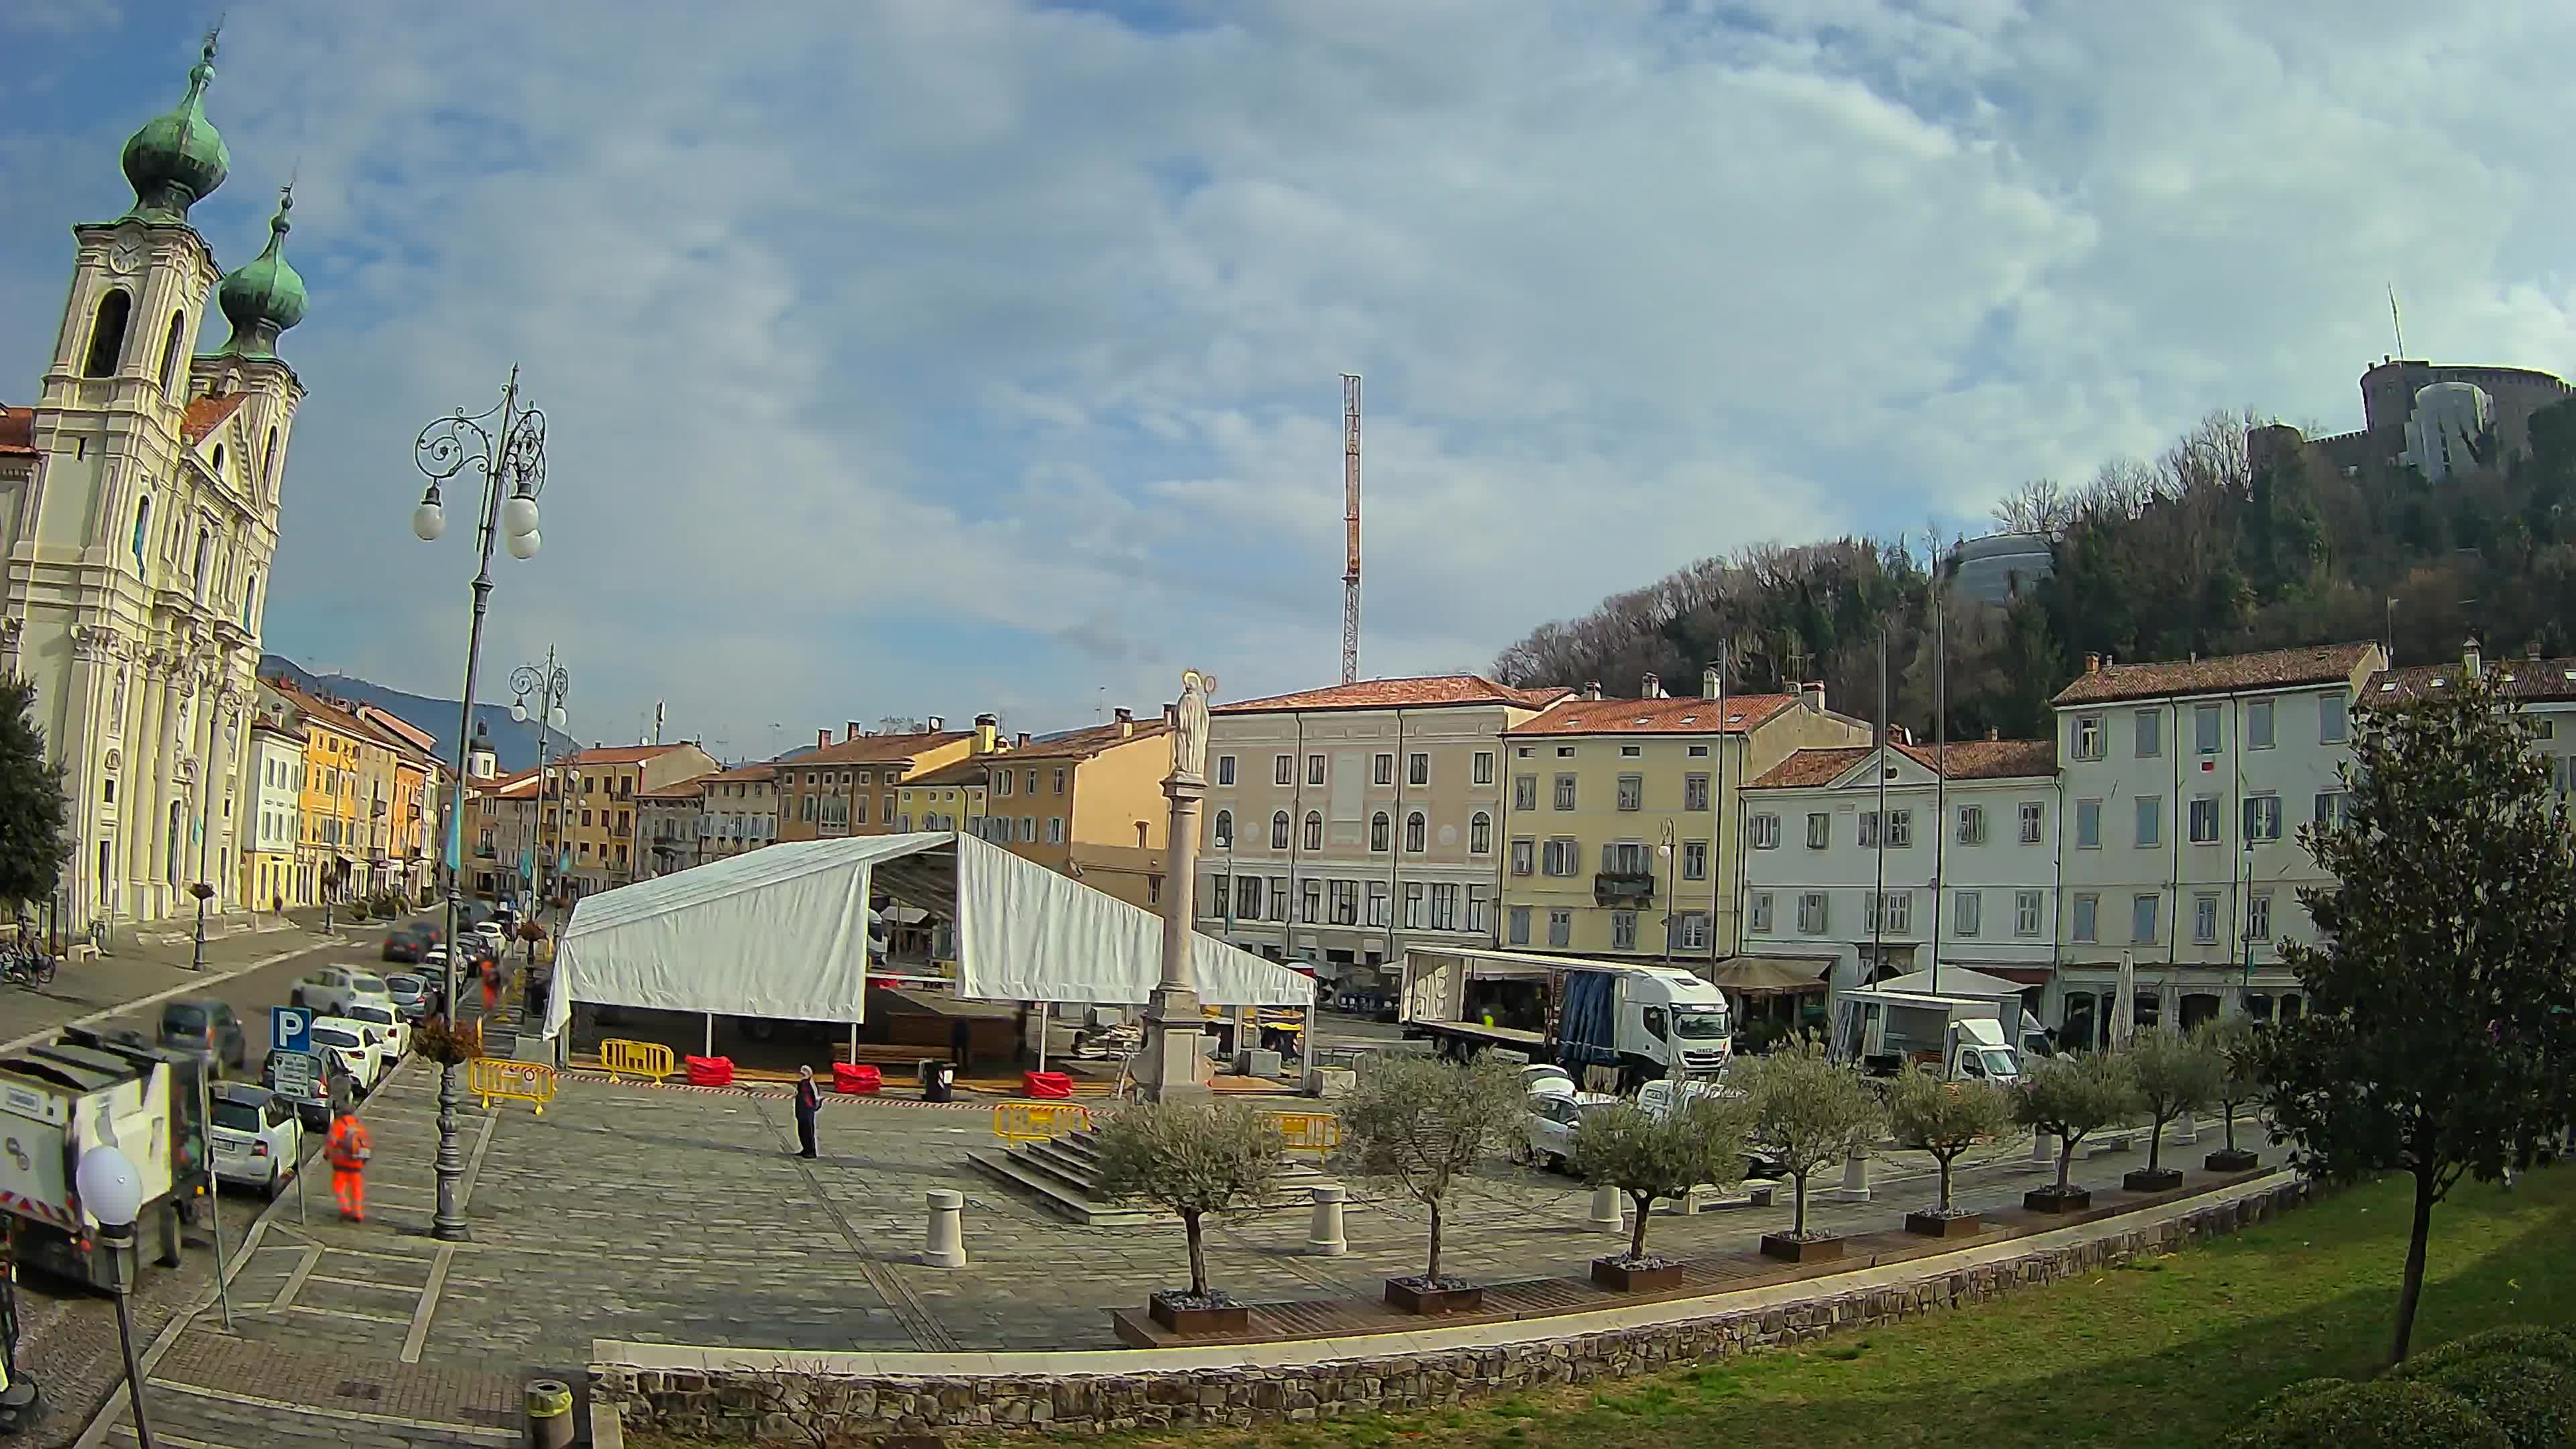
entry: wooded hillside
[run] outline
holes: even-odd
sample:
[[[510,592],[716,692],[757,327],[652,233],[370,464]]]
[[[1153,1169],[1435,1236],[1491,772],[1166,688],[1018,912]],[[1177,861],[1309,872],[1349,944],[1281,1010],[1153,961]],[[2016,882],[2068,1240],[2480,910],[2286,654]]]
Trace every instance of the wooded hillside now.
[[[2047,701],[2094,651],[2133,661],[2389,637],[2401,664],[2453,658],[2473,632],[2493,655],[2569,652],[2567,621],[2576,602],[2576,398],[2533,415],[2529,458],[2430,485],[2410,468],[2381,479],[2342,477],[2315,451],[2258,472],[2247,463],[2245,415],[2212,413],[2151,462],[2116,460],[2073,490],[2044,479],[2024,485],[1993,510],[1999,527],[2041,533],[2051,542],[2054,572],[2007,609],[1946,602],[1950,733],[2040,736],[2050,727]],[[1802,677],[1826,682],[1828,705],[1867,718],[1878,709],[1878,634],[1887,629],[1890,719],[1921,732],[1932,728],[1931,558],[1949,553],[1919,534],[1907,541],[1852,537],[1800,546],[1758,545],[1696,563],[1644,588],[1610,597],[1585,617],[1542,625],[1497,657],[1494,677],[1516,685],[1602,683],[1611,694],[1634,694],[1644,673],[1657,673],[1673,693],[1696,687],[1704,665],[1726,658],[1731,688],[1767,692]]]

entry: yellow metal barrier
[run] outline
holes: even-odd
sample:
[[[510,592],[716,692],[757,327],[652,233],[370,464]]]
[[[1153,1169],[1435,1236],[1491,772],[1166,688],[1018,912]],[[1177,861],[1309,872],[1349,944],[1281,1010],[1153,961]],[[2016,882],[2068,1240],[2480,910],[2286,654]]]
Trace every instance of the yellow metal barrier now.
[[[656,1081],[674,1074],[678,1068],[677,1055],[668,1045],[622,1039],[608,1039],[600,1043],[600,1057],[603,1069],[619,1081],[629,1074],[648,1081]]]
[[[524,1100],[531,1103],[537,1115],[543,1115],[544,1105],[556,1095],[557,1075],[553,1066],[542,1063],[480,1057],[470,1063],[467,1090],[478,1097],[483,1108],[489,1110],[494,1099]]]
[[[1342,1139],[1341,1123],[1334,1113],[1273,1113],[1273,1117],[1280,1127],[1285,1149],[1292,1152],[1311,1152],[1325,1156],[1340,1146]]]
[[[1089,1129],[1093,1125],[1090,1110],[1077,1104],[1006,1103],[994,1107],[993,1134],[1005,1141],[1042,1141],[1071,1132]]]

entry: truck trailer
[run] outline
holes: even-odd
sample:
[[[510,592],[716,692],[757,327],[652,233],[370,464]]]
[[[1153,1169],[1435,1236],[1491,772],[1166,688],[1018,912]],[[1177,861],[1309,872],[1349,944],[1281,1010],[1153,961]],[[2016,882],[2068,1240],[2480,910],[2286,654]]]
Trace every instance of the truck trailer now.
[[[2050,1055],[2046,1034],[2015,997],[1955,996],[1872,987],[1836,992],[1829,1048],[1835,1059],[1860,1063],[1872,1075],[1891,1076],[1909,1066],[1932,1067],[1945,1078],[1980,1078],[2006,1085],[2020,1078],[2025,1057]]]
[[[1721,990],[1679,966],[1554,957],[1493,950],[1416,948],[1404,956],[1399,1016],[1407,1039],[1437,1042],[1444,1054],[1463,1059],[1488,1050],[1506,1050],[1525,1060],[1558,1064],[1578,1078],[1613,1076],[1620,1091],[1663,1077],[1716,1076],[1732,1054],[1732,1018]]]
[[[19,1259],[67,1279],[106,1289],[115,1283],[114,1265],[99,1238],[100,1223],[79,1201],[76,1172],[82,1154],[99,1145],[114,1145],[135,1165],[144,1197],[135,1225],[138,1244],[166,1267],[181,1263],[183,1226],[194,1221],[212,1171],[201,1091],[208,1060],[193,1054],[138,1047],[74,1027],[53,1043],[35,1046],[0,1061],[0,1208],[15,1217]]]

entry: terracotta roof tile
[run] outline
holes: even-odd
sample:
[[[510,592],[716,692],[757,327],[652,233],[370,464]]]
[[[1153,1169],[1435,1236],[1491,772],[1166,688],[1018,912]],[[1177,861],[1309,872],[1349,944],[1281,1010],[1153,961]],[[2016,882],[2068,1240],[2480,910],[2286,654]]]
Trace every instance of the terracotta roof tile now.
[[[798,756],[792,761],[797,767],[879,763],[911,759],[923,753],[974,738],[970,731],[941,731],[920,733],[861,735]]]
[[[2485,661],[2485,673],[2505,697],[2528,702],[2576,702],[2576,658],[2527,659],[2492,659]],[[2360,698],[2364,705],[2399,702],[2455,686],[2463,673],[2458,663],[2381,671],[2365,687]]]
[[[661,745],[642,745],[630,747],[593,747],[578,750],[559,759],[556,763],[598,765],[642,764],[672,751],[688,747],[684,742]]]
[[[1797,695],[1773,694],[1769,695],[1731,695],[1722,702],[1697,696],[1649,699],[1564,699],[1547,708],[1545,712],[1505,731],[1511,736],[1555,736],[1597,734],[1690,734],[1741,733],[1798,704]]]
[[[702,783],[718,783],[757,782],[774,780],[780,766],[778,761],[762,761],[742,765],[701,778]]]
[[[1016,758],[1014,753],[999,753],[968,757],[900,782],[906,787],[939,787],[972,786],[988,783],[988,767],[994,760]]]
[[[1954,780],[1997,779],[2053,776],[2056,771],[2056,741],[2050,740],[1983,740],[1951,742],[1945,747],[1897,742],[1895,750],[1929,770],[1938,770],[1938,759],[1948,761],[1947,777]],[[1752,783],[1751,788],[1813,787],[1828,784],[1874,753],[1872,746],[1799,749]]]
[[[1235,702],[1214,707],[1211,712],[1221,714],[1430,707],[1499,704],[1539,710],[1571,693],[1562,687],[1525,689],[1504,685],[1478,675],[1462,674],[1373,680]]]
[[[232,416],[249,399],[247,394],[232,393],[201,397],[191,401],[184,412],[181,428],[182,437],[187,446],[194,447]]]
[[[36,455],[32,434],[32,411],[24,408],[11,408],[0,404],[0,455],[32,457]]]
[[[1121,735],[1121,725],[1113,723],[1073,732],[1009,751],[1008,758],[1015,760],[1086,760],[1116,746],[1166,735],[1170,726],[1158,718],[1134,722],[1132,733]]]
[[[2079,676],[2055,696],[2052,703],[2058,706],[2332,683],[2347,680],[2379,647],[2368,642],[2294,648],[2204,659],[2107,666]]]

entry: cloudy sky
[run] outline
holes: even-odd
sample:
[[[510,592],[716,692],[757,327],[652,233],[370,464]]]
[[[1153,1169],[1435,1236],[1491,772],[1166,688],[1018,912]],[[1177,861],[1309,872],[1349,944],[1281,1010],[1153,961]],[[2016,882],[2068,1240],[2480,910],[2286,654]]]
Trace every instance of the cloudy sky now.
[[[567,652],[581,738],[630,738],[661,697],[673,732],[753,755],[848,719],[995,709],[1032,731],[1088,723],[1103,704],[1154,708],[1194,664],[1236,697],[1329,681],[1339,653],[1341,371],[1366,374],[1367,673],[1477,668],[1534,624],[1740,543],[1973,522],[2014,482],[2151,450],[2212,407],[2249,407],[2338,430],[2359,425],[2358,372],[2392,347],[2385,287],[2396,286],[2416,355],[2569,370],[2576,201],[2562,110],[2576,11],[2561,0],[2494,0],[2466,24],[2413,0],[2012,4],[2002,0],[1132,0],[754,0],[750,3],[234,0],[209,106],[233,153],[231,181],[195,214],[228,267],[256,250],[277,183],[299,176],[292,246],[313,310],[282,347],[311,390],[293,444],[266,642],[306,664],[452,695],[462,666],[468,545],[412,541],[412,435],[439,412],[490,403],[514,360],[552,423],[542,558],[499,562],[488,664]],[[157,0],[15,0],[1,9],[0,399],[32,395],[61,304],[72,224],[123,210],[118,146],[179,94],[205,13]]]

